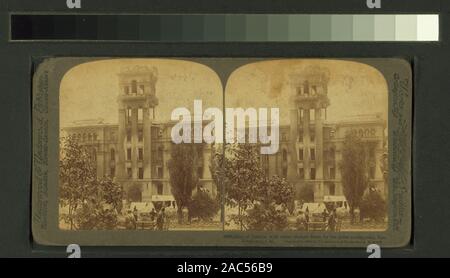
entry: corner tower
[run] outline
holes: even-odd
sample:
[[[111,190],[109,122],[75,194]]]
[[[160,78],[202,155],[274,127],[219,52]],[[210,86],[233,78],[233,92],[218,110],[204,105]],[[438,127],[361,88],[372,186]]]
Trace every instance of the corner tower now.
[[[152,123],[155,118],[155,109],[158,104],[158,100],[156,96],[156,92],[157,72],[156,68],[151,68],[143,66],[137,66],[129,68],[123,68],[118,75],[119,81],[118,112],[119,116],[118,141],[118,152],[117,175],[118,180],[123,181],[129,181],[133,184],[140,186],[142,192],[143,184],[150,183],[151,175],[151,127]]]
[[[290,75],[291,101],[292,105],[290,113],[290,160],[288,168],[288,178],[295,186],[298,190],[301,185],[312,185],[314,190],[314,201],[321,201],[323,197],[323,122],[326,118],[326,110],[329,105],[328,92],[329,74],[327,70],[319,67],[309,67],[303,70],[298,71]]]

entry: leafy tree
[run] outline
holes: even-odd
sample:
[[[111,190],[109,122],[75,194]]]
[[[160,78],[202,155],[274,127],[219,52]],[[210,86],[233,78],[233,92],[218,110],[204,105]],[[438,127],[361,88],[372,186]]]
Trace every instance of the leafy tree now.
[[[283,179],[275,176],[270,179],[266,178],[261,166],[259,150],[259,146],[254,144],[235,144],[227,146],[225,154],[219,151],[214,153],[212,160],[210,169],[216,185],[223,183],[225,184],[225,202],[229,207],[238,207],[238,214],[230,217],[232,221],[238,224],[241,230],[247,229],[258,230],[271,230],[275,229],[282,230],[287,224],[287,205],[292,202],[294,193],[292,186]]]
[[[368,186],[367,155],[364,144],[357,135],[350,133],[345,136],[343,149],[342,150],[342,160],[340,165],[342,178],[343,191],[349,205],[351,218],[351,222],[354,223],[355,213],[355,209],[360,207],[361,200]]]
[[[248,230],[265,231],[278,231],[286,229],[288,225],[287,217],[288,215],[288,205],[292,202],[294,195],[293,186],[278,176],[273,176],[271,179],[265,178],[258,187],[255,193],[256,195],[256,200],[254,206],[247,211],[248,216],[246,219],[246,225]]]
[[[77,230],[91,230],[95,229],[102,230],[114,229],[118,224],[117,211],[108,206],[105,202],[87,202],[80,207],[76,212],[75,217],[77,225]]]
[[[264,176],[260,163],[259,152],[259,146],[255,144],[238,144],[228,145],[226,148],[225,154],[216,155],[216,159],[220,159],[220,169],[212,175],[223,179],[222,182],[225,183],[225,194],[224,201],[229,207],[238,207],[238,215],[232,217],[232,220],[238,224],[241,230],[244,228],[245,212],[254,202],[256,197],[255,192],[262,181]]]
[[[84,147],[78,144],[76,140],[73,136],[68,136],[70,137],[63,138],[60,143],[60,170],[59,175],[60,193],[60,206],[68,206],[68,215],[64,217],[66,222],[70,223],[70,229],[74,229],[74,221],[75,211],[93,194],[91,185],[95,181],[96,177],[95,168],[93,164],[88,150]]]
[[[115,227],[117,223],[117,214],[122,208],[122,198],[123,196],[122,187],[107,177],[97,179],[95,167],[90,156],[90,152],[86,147],[79,145],[73,137],[62,138],[61,145],[60,176],[60,205],[68,207],[69,214],[63,217],[66,223],[70,223],[70,229],[80,229],[84,230],[95,229],[110,229]]]
[[[177,204],[177,212],[179,224],[183,223],[183,209],[185,208],[189,209],[189,205],[191,201],[193,191],[198,185],[197,164],[198,166],[198,148],[202,146],[198,144],[173,144],[171,150],[171,157],[168,164],[171,188],[172,193]]]
[[[209,193],[202,190],[198,190],[194,195],[189,206],[189,210],[191,217],[197,217],[203,220],[207,220],[213,218],[218,212],[220,208],[219,204],[217,200],[211,197]]]

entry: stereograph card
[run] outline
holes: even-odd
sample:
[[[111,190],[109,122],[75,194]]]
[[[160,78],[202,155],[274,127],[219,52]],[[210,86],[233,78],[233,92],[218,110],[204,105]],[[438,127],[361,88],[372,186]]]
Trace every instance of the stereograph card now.
[[[410,63],[406,60],[387,58],[354,59],[300,58],[88,58],[67,57],[44,59],[35,66],[32,96],[33,123],[32,228],[34,241],[43,245],[66,245],[72,243],[103,246],[218,246],[297,247],[364,247],[373,242],[385,247],[400,247],[408,244],[411,236],[411,181],[412,75]]]

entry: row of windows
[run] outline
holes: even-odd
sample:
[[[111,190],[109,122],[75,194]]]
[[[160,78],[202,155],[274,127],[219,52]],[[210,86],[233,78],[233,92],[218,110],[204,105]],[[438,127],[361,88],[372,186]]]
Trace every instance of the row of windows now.
[[[315,121],[316,119],[316,111],[315,109],[311,109],[305,110],[306,109],[301,109],[298,114],[299,116],[299,121],[301,124],[306,117],[307,116],[309,116],[309,120],[311,121]],[[325,119],[326,111],[326,109],[322,108],[320,108],[320,115],[321,119]],[[308,114],[305,114],[306,113]]]
[[[142,161],[144,158],[144,152],[143,148],[138,148],[138,158],[136,158],[140,161]],[[131,148],[127,148],[126,156],[126,160],[131,160],[132,158],[132,150]]]
[[[309,158],[312,162],[313,161],[316,159],[316,155],[315,148],[310,148],[309,153]],[[303,161],[304,159],[305,150],[302,148],[300,148],[298,152],[298,159],[299,161]],[[283,149],[282,154],[282,158],[285,163],[288,159],[288,154],[286,149]]]
[[[158,166],[156,168],[156,177],[159,178],[163,178],[164,175],[163,168],[164,167]],[[144,169],[143,167],[139,167],[138,170],[138,179],[144,179]],[[132,172],[133,174],[132,169],[131,167],[127,167],[126,171],[127,175],[127,177],[131,179],[133,177]],[[115,167],[112,167],[111,170],[111,175],[114,171],[115,174]]]
[[[335,160],[335,149],[332,149],[324,151],[324,158],[327,160]],[[369,150],[368,154],[369,160],[374,160],[376,157],[375,153],[376,151],[374,147],[370,147]],[[316,160],[316,155],[315,148],[310,148],[309,151],[309,159],[312,161]],[[305,151],[303,148],[299,148],[298,151],[298,159],[299,161],[303,161],[305,156]],[[288,153],[286,149],[282,149],[282,160],[286,162],[288,161]]]
[[[299,130],[298,133],[298,142],[304,142],[304,135],[303,130]],[[315,142],[315,131],[311,130],[310,129],[309,138],[310,142]]]
[[[145,92],[145,86],[143,85],[138,85],[137,81],[136,80],[132,80],[131,83],[132,84],[128,86],[124,86],[124,94],[128,95],[131,94],[136,94],[143,95]]]
[[[302,85],[297,87],[297,94],[300,95],[314,95],[322,93],[323,89],[323,87],[320,87],[314,84],[312,85],[310,85],[309,81],[305,81]]]
[[[96,141],[98,137],[96,133],[79,133],[77,134],[72,134],[72,135],[76,140],[84,142],[89,141]]]
[[[143,142],[143,136],[144,138],[143,130],[140,128],[137,133],[138,133],[138,142]],[[132,135],[131,130],[127,130],[127,134],[126,138],[127,142],[129,142],[130,143],[132,139]]]
[[[155,160],[163,160],[163,149],[160,147],[157,152],[152,152],[154,158],[156,153],[157,156]],[[144,152],[143,148],[138,148],[138,160],[143,160],[144,158]],[[126,156],[126,160],[131,160],[132,158],[132,148],[127,148]],[[116,159],[115,149],[111,149],[110,152],[110,159],[111,161],[115,161]]]
[[[127,109],[126,110],[126,122],[131,125],[133,116],[132,113],[133,109],[129,108]],[[138,108],[137,111],[137,117],[138,123],[142,123],[144,118],[144,113],[142,108]]]
[[[336,170],[334,167],[330,167],[329,169],[328,167],[328,178],[331,179],[336,179]],[[375,179],[376,172],[376,168],[375,166],[371,166],[370,168],[369,166],[369,178],[371,179]],[[303,168],[299,168],[298,170],[298,174],[300,179],[305,179],[305,169]],[[316,178],[316,169],[314,168],[310,168],[310,177],[308,177],[312,180],[315,180]],[[286,179],[287,175],[287,168],[283,168],[283,175]]]
[[[159,178],[163,178],[164,176],[164,170],[162,166],[157,166],[156,169],[156,177]],[[198,167],[197,170],[197,174],[199,179],[203,179],[203,174],[204,168],[202,167]],[[144,177],[144,171],[143,167],[139,167],[138,170],[138,179],[143,179]],[[111,177],[115,177],[116,173],[116,169],[113,165],[110,169],[110,175]],[[128,167],[126,171],[127,171],[127,176],[128,178],[132,178],[132,168],[130,167]]]
[[[153,138],[161,138],[162,136],[162,130],[158,128],[153,128],[152,131]],[[139,128],[137,132],[138,136],[138,142],[143,142],[144,138],[144,133],[142,128]],[[126,138],[127,142],[131,142],[132,138],[132,132],[129,128],[127,131]]]

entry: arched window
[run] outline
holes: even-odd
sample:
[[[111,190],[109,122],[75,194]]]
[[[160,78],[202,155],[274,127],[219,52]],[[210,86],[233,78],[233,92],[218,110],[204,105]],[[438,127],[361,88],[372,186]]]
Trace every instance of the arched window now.
[[[286,149],[283,149],[282,153],[282,157],[283,161],[287,161],[288,157],[287,159],[287,153]]]
[[[110,151],[110,159],[111,161],[115,161],[115,151],[116,150],[112,149]]]
[[[97,152],[95,148],[93,148],[92,153],[92,158],[94,162],[97,161]]]

